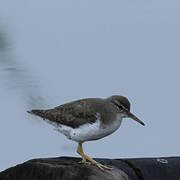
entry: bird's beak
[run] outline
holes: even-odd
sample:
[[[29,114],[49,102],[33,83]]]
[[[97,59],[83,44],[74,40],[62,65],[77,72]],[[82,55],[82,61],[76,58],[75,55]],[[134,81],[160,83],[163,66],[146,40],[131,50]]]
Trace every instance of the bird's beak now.
[[[127,114],[129,118],[130,118],[136,121],[142,125],[145,126],[144,122],[143,122],[133,114],[131,112],[127,112],[129,113]]]

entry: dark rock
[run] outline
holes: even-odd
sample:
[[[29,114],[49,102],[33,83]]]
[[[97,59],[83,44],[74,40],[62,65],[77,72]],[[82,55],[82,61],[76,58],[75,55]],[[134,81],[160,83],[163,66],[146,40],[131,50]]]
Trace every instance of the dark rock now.
[[[111,171],[103,171],[92,165],[88,164],[82,164],[78,163],[80,160],[80,158],[60,157],[61,158],[57,158],[37,159],[31,160],[24,163],[8,169],[0,173],[0,180],[102,180],[129,180],[127,174],[118,168],[114,167],[115,168]],[[108,164],[112,166],[111,162],[106,164]]]
[[[172,158],[152,158],[130,159],[118,159],[114,160],[108,159],[95,159],[98,161],[108,166],[114,167],[112,171],[103,171],[92,165],[88,164],[79,164],[80,158],[66,157],[61,157],[57,158],[53,158],[39,159],[30,160],[24,163],[8,169],[0,173],[0,180],[180,180],[180,158],[176,157]]]

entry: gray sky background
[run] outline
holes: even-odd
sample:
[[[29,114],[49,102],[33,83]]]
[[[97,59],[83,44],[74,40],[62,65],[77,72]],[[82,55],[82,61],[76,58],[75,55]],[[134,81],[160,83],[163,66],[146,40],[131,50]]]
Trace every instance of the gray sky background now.
[[[179,111],[180,107],[180,84],[179,80],[180,76],[180,1],[154,0],[145,1],[139,0],[114,1],[100,0],[73,0],[69,1],[19,0],[15,1],[1,0],[0,5],[0,110],[1,114],[0,123],[0,171],[17,164],[33,158],[63,156],[76,156],[76,143],[67,140],[64,136],[53,130],[51,126],[38,119],[27,114],[26,110],[33,108],[52,107],[76,99],[88,97],[106,97],[116,93],[127,96],[131,102],[132,111],[147,124],[145,128],[132,121],[126,118],[119,130],[112,135],[101,140],[83,144],[85,152],[94,157],[104,157],[111,158],[165,156],[175,156],[180,155],[180,146],[179,141],[180,133],[179,129],[180,125]]]

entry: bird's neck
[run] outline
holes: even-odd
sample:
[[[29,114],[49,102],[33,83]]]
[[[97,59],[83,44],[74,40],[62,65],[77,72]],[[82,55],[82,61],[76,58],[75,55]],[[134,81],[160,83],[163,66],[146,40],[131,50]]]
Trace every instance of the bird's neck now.
[[[116,120],[122,121],[123,117],[124,117],[122,113],[117,113],[116,116]]]

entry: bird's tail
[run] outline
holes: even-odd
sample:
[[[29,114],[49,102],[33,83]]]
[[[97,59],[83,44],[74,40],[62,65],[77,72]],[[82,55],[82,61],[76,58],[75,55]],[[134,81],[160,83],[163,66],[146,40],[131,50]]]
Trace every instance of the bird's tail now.
[[[43,118],[44,119],[46,114],[46,110],[32,110],[30,111],[26,111],[29,113]]]

